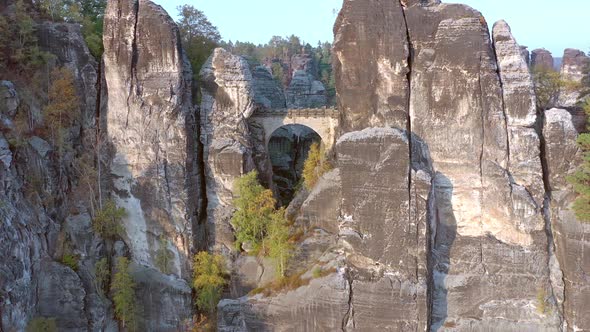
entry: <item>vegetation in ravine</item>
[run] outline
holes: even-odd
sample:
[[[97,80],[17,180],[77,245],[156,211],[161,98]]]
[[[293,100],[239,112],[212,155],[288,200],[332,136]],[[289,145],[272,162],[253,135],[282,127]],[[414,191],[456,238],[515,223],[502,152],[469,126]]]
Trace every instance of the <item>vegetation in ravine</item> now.
[[[306,159],[304,163],[303,172],[303,179],[305,187],[310,190],[314,187],[321,176],[333,167],[327,159],[323,146],[320,145],[320,143],[314,142],[311,146]]]
[[[209,314],[213,314],[220,299],[224,288],[227,283],[226,278],[226,274],[225,262],[223,256],[202,251],[195,255],[193,261],[193,278],[192,285],[197,294],[196,304],[200,311]]]
[[[558,71],[550,68],[539,67],[532,70],[535,95],[536,95],[537,108],[542,111],[552,108],[556,105],[560,90],[567,84]]]
[[[136,285],[130,272],[130,262],[128,258],[124,257],[119,257],[115,267],[115,273],[112,280],[111,289],[113,296],[113,301],[116,317],[121,323],[122,327],[130,331],[135,331],[137,326],[136,316],[137,310],[135,299],[135,291]]]
[[[97,284],[97,288],[105,294],[110,281],[111,274],[110,269],[108,258],[104,257],[97,261],[94,267],[95,280]]]

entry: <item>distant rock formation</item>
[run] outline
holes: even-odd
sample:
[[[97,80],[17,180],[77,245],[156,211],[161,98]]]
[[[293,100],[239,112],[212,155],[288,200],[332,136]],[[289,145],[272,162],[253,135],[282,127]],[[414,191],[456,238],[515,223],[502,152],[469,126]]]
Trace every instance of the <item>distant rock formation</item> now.
[[[554,60],[552,54],[548,50],[544,49],[536,49],[531,52],[531,67],[533,68],[554,69]]]
[[[574,83],[581,83],[584,76],[584,70],[590,63],[590,58],[583,52],[579,50],[567,48],[564,53],[561,69],[561,75],[564,80]],[[573,89],[569,86],[565,86],[560,92],[557,104],[559,107],[568,108],[576,106],[577,103],[580,96],[579,89]]]

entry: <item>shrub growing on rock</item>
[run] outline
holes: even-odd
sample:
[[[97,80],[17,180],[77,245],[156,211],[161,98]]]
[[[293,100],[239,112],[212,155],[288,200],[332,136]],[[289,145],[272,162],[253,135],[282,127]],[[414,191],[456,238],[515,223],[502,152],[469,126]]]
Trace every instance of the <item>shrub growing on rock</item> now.
[[[120,235],[124,230],[124,229],[121,223],[122,219],[128,214],[124,208],[119,208],[113,200],[108,200],[105,204],[102,209],[98,210],[94,219],[93,220],[93,228],[95,232],[101,236],[106,239],[112,239]]]
[[[268,233],[265,239],[265,245],[268,249],[269,256],[276,260],[276,266],[278,275],[284,278],[286,269],[287,262],[292,255],[293,245],[290,241],[290,229],[285,216],[285,211],[283,208],[276,211],[272,214],[271,221],[268,229]]]
[[[94,271],[95,275],[95,279],[97,283],[97,288],[104,292],[109,282],[111,276],[110,271],[109,263],[107,258],[102,258],[95,264]]]

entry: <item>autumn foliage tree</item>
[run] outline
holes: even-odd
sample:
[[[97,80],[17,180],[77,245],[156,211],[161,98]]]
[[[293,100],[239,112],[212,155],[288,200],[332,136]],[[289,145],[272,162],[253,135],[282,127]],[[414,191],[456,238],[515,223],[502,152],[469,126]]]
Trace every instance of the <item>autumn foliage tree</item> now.
[[[305,187],[309,190],[314,187],[321,176],[326,172],[331,169],[331,164],[327,161],[324,150],[320,143],[314,142],[311,146],[306,159],[304,163],[303,172],[303,179]]]
[[[222,291],[227,282],[225,278],[226,273],[225,266],[225,262],[223,256],[216,254],[212,254],[204,251],[194,255],[193,266],[193,280],[192,285],[197,294],[197,299],[196,303],[199,309],[204,312],[211,313],[215,311],[217,304],[221,298]]]
[[[73,125],[74,121],[78,120],[80,116],[79,105],[79,99],[76,93],[74,76],[71,70],[65,67],[58,67],[53,70],[51,74],[51,83],[48,93],[48,102],[44,109],[45,121],[49,130],[50,130],[54,145],[57,146],[60,157],[67,148],[65,142],[65,138],[67,134],[67,129]]]

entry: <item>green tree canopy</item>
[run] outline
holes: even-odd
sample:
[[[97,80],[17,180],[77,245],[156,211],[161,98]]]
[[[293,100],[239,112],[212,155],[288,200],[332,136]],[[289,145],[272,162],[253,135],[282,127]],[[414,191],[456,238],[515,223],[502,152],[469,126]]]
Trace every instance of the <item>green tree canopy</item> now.
[[[257,172],[253,171],[236,180],[234,185],[235,189],[235,194],[234,205],[237,209],[232,217],[231,222],[235,230],[236,241],[236,245],[239,249],[243,243],[249,243],[256,251],[260,249],[269,226],[271,224],[276,204],[272,191],[259,184],[257,177]]]
[[[533,76],[534,88],[537,100],[537,108],[542,111],[549,109],[555,106],[560,90],[565,86],[565,82],[561,77],[560,73],[552,69],[542,68],[533,68]]]
[[[206,61],[211,54],[214,48],[217,47],[221,40],[221,36],[216,26],[211,23],[203,12],[190,5],[177,6],[180,18],[177,23],[179,27],[182,43],[191,64],[196,79],[201,67]]]

